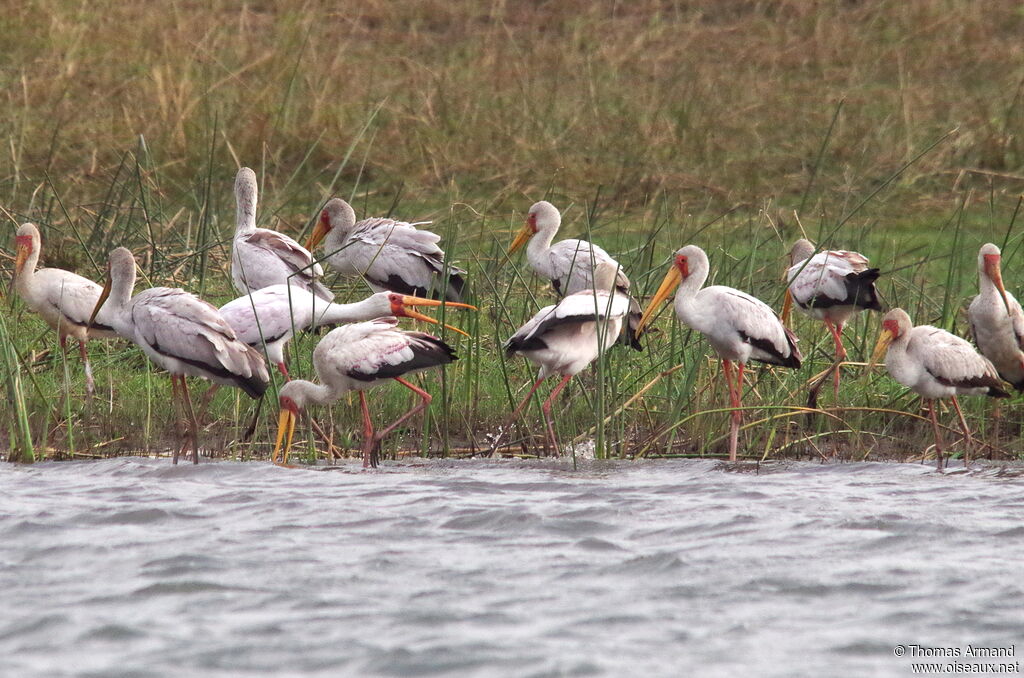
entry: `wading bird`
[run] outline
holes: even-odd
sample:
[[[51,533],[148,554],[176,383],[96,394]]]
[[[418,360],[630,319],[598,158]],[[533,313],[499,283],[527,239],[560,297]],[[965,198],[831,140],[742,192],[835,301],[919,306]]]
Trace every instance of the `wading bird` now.
[[[559,297],[595,288],[594,273],[598,264],[607,263],[614,265],[616,271],[615,288],[629,299],[632,307],[627,337],[628,343],[637,350],[642,350],[635,327],[639,321],[639,306],[630,296],[630,281],[619,264],[602,248],[587,241],[576,239],[567,239],[551,244],[561,225],[561,213],[550,202],[540,201],[531,206],[525,224],[511,244],[508,252],[510,256],[527,243],[527,261],[538,276],[549,279]]]
[[[357,222],[354,210],[346,201],[335,197],[327,202],[307,243],[307,249],[312,252],[323,242],[326,260],[331,269],[343,275],[363,277],[375,291],[390,291],[422,297],[429,296],[461,302],[465,285],[465,271],[446,262],[444,252],[437,244],[441,236],[415,227],[429,222],[408,223],[387,218],[368,218]]]
[[[562,377],[542,406],[549,442],[552,447],[552,453],[557,454],[559,449],[551,415],[552,403],[569,381],[617,341],[624,320],[630,311],[630,298],[618,291],[615,284],[618,267],[614,262],[605,261],[598,264],[593,275],[595,289],[582,290],[566,296],[558,304],[542,308],[505,343],[507,356],[521,355],[541,367],[537,379],[524,398],[510,416],[509,423],[514,422],[540,385],[552,374]],[[492,451],[497,447],[501,436],[501,432],[492,444]]]
[[[1021,306],[1011,293],[1005,290],[1001,274],[1001,253],[996,245],[989,243],[981,248],[978,255],[979,293],[972,301],[968,309],[968,316],[973,336],[982,354],[991,361],[1002,379],[1008,382],[1018,391],[1024,391],[1024,313]]]
[[[417,311],[413,307],[433,307],[444,306],[477,310],[473,305],[427,299],[390,292],[379,292],[359,302],[346,304],[327,302],[294,285],[273,285],[240,297],[226,304],[219,309],[222,316],[234,330],[239,340],[258,350],[266,349],[267,355],[285,378],[289,377],[284,361],[284,348],[295,332],[325,325],[334,325],[371,320],[383,316],[407,317],[434,324],[442,324],[433,318]],[[461,329],[445,324],[448,329],[468,336]]]
[[[841,250],[826,250],[815,253],[815,246],[807,239],[799,239],[790,250],[790,266],[786,275],[788,281],[782,315],[783,324],[789,325],[791,309],[794,301],[799,309],[810,317],[823,321],[831,334],[835,344],[835,362],[820,377],[814,379],[809,394],[808,407],[816,407],[818,391],[831,373],[834,378],[834,395],[838,398],[841,365],[848,355],[840,337],[844,326],[854,314],[866,309],[881,311],[875,283],[879,276],[879,268],[868,268],[869,260],[857,252]]]
[[[101,294],[102,288],[92,281],[69,271],[53,268],[36,269],[41,252],[41,239],[37,226],[26,222],[16,231],[15,288],[27,307],[37,313],[58,333],[62,350],[67,352],[67,338],[72,337],[77,340],[86,378],[86,390],[90,397],[94,391],[94,381],[86,345],[89,339],[102,338],[109,339],[117,336],[112,325],[112,313],[104,311],[90,321],[90,314]]]
[[[726,286],[713,286],[702,288],[709,274],[709,262],[706,253],[694,244],[675,251],[672,265],[641,318],[638,332],[646,327],[662,302],[669,297],[678,285],[674,303],[676,315],[683,324],[704,334],[721,360],[733,410],[731,421],[729,452],[730,461],[736,461],[738,433],[742,417],[741,402],[744,366],[750,360],[799,369],[802,357],[796,345],[796,338],[765,303],[746,293]],[[737,362],[737,376],[733,381],[732,361]]]
[[[382,317],[371,321],[342,326],[331,331],[321,340],[313,352],[313,364],[322,384],[301,380],[289,381],[279,392],[280,411],[277,437],[272,460],[278,464],[278,453],[283,449],[282,465],[287,463],[297,417],[309,404],[325,404],[335,401],[347,392],[358,391],[363,421],[363,467],[377,467],[379,442],[398,426],[430,404],[432,398],[427,392],[400,377],[404,375],[453,362],[458,358],[451,347],[440,339],[424,333],[397,329],[397,317]],[[381,431],[374,431],[365,394],[366,390],[380,385],[390,378],[419,395],[421,401]]]
[[[150,288],[132,296],[136,276],[135,259],[128,249],[121,247],[112,251],[109,256],[107,282],[95,306],[90,323],[103,310],[110,314],[112,326],[118,335],[137,344],[151,361],[170,373],[172,385],[172,399],[181,401],[181,407],[188,424],[187,442],[191,444],[193,462],[198,463],[198,424],[189,396],[185,376],[203,377],[217,384],[239,387],[253,399],[261,397],[269,383],[269,375],[262,354],[236,339],[234,331],[213,306],[184,290],[161,287]],[[176,450],[172,462],[177,463],[180,450]]]
[[[321,281],[323,270],[307,249],[291,238],[276,231],[256,227],[257,185],[256,175],[250,168],[242,167],[237,174],[235,183],[236,211],[236,228],[232,250],[232,281],[237,291],[243,294],[277,284],[293,284],[309,291],[325,301],[333,301],[334,295]]]
[[[942,468],[942,443],[935,408],[935,400],[939,398],[951,398],[965,437],[965,465],[969,463],[971,435],[957,399],[957,395],[985,395],[996,397],[1008,397],[995,368],[989,360],[980,354],[965,340],[939,328],[925,325],[914,327],[908,313],[898,308],[888,312],[883,319],[881,332],[871,359],[872,366],[884,355],[886,368],[892,378],[921,396],[927,404],[935,438],[937,468]]]

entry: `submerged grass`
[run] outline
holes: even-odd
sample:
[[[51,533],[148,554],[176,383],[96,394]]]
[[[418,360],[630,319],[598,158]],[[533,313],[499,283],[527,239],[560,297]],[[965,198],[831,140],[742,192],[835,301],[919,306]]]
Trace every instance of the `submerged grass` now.
[[[228,270],[236,166],[252,165],[261,181],[259,223],[304,238],[324,200],[338,193],[362,214],[432,221],[450,256],[467,270],[478,313],[448,316],[472,336],[447,335],[462,360],[442,371],[418,377],[435,398],[429,412],[386,445],[409,453],[461,454],[480,449],[535,377],[533,367],[500,352],[503,340],[553,296],[520,257],[507,258],[507,246],[530,202],[549,198],[566,213],[560,237],[592,238],[620,259],[640,297],[650,296],[675,248],[693,242],[710,252],[713,283],[737,286],[780,308],[785,253],[796,237],[864,252],[883,270],[882,293],[914,318],[965,334],[964,304],[976,290],[975,254],[985,240],[1000,243],[1011,289],[1023,239],[1014,225],[1024,184],[1024,48],[1019,41],[1024,19],[1018,3],[996,0],[982,12],[967,0],[817,4],[777,1],[589,3],[450,2],[287,2],[270,5],[166,3],[159,12],[125,3],[34,0],[0,15],[0,26],[24,36],[0,55],[0,133],[7,156],[0,166],[0,203],[11,226],[31,219],[43,229],[43,261],[99,280],[110,248],[125,244],[137,254],[142,285],[181,286],[219,305],[233,297]],[[78,357],[62,358],[54,335],[11,294],[9,258],[2,263],[8,312],[0,321],[0,377],[8,395],[0,413],[9,458],[80,456],[167,449],[178,443],[167,378],[124,343],[91,343],[98,397],[87,403]],[[728,420],[724,385],[704,339],[677,323],[667,306],[641,354],[615,348],[570,386],[557,407],[560,439],[606,456],[719,454]],[[913,397],[881,372],[847,367],[838,404],[825,392],[817,417],[803,410],[807,380],[831,362],[831,342],[819,324],[798,317],[795,327],[808,363],[801,371],[750,369],[742,443],[747,457],[840,455],[855,459],[922,452],[930,442]],[[213,400],[200,441],[215,454],[265,458],[273,440],[273,389],[252,443],[238,441],[253,407],[245,396],[225,389]],[[1002,405],[967,398],[966,413],[992,454],[1019,455],[1020,399]],[[358,446],[358,404],[343,401],[318,416],[339,448]],[[865,359],[877,333],[876,318],[861,315],[845,332],[851,356]],[[510,451],[531,455],[542,431],[539,409],[529,408]],[[404,389],[384,387],[371,393],[382,420],[397,415],[411,404]],[[288,351],[294,376],[311,377],[310,353],[319,336],[302,335]],[[340,301],[357,300],[370,291],[360,282],[328,278]],[[302,428],[307,459],[326,446]]]

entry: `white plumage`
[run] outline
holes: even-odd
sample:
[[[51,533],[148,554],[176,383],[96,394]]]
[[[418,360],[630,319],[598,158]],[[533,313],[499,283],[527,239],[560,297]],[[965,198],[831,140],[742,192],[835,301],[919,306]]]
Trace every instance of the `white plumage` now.
[[[745,362],[750,360],[799,369],[802,357],[796,345],[796,338],[782,323],[770,307],[754,297],[731,287],[721,286],[702,287],[709,274],[709,263],[706,253],[694,244],[682,248],[675,253],[673,263],[640,320],[638,331],[642,331],[656,312],[659,304],[670,296],[678,285],[674,303],[676,315],[684,324],[704,334],[721,359],[734,410],[730,435],[730,460],[736,460],[738,431],[741,418],[740,406]],[[732,377],[731,361],[739,363],[735,384]]]
[[[320,281],[324,271],[308,251],[293,239],[276,231],[256,227],[257,183],[255,174],[251,169],[244,167],[238,171],[235,184],[236,210],[236,228],[232,250],[232,281],[237,291],[242,294],[277,284],[293,284],[309,291],[326,301],[332,301],[335,295]]]
[[[117,334],[139,346],[153,362],[170,373],[175,392],[181,387],[183,404],[190,421],[194,463],[198,461],[198,425],[189,400],[185,376],[201,377],[218,384],[239,387],[254,399],[260,397],[270,382],[263,355],[237,340],[233,330],[213,306],[184,290],[164,287],[151,288],[132,296],[136,275],[134,256],[125,247],[111,251],[108,268],[109,282],[97,302],[94,316],[105,309]]]
[[[823,321],[832,336],[835,346],[835,362],[811,385],[808,407],[816,407],[818,391],[831,372],[834,376],[834,391],[837,398],[841,363],[848,357],[841,336],[844,325],[855,314],[866,309],[881,310],[875,283],[879,276],[878,268],[869,268],[869,260],[860,253],[843,250],[826,250],[815,253],[815,246],[807,239],[799,239],[790,251],[791,266],[785,274],[788,282],[782,315],[783,324],[789,325],[791,307],[794,301],[799,309],[808,316]]]
[[[536,274],[549,280],[558,295],[563,296],[595,288],[594,273],[600,264],[611,264],[615,270],[614,283],[617,290],[629,299],[631,305],[627,341],[638,350],[642,349],[635,330],[640,314],[639,304],[630,296],[630,281],[618,262],[599,246],[584,240],[567,239],[551,244],[562,223],[560,212],[550,202],[540,201],[531,206],[525,224],[509,248],[509,256],[527,243],[527,261]]]
[[[94,382],[86,346],[87,340],[98,338],[110,339],[117,336],[112,325],[111,312],[105,311],[99,314],[90,323],[90,315],[103,290],[99,285],[77,274],[61,269],[50,268],[36,269],[41,253],[41,239],[38,229],[32,223],[24,223],[16,232],[15,288],[27,307],[38,314],[58,333],[62,349],[66,351],[67,338],[72,337],[77,340],[86,378],[87,393],[91,395],[94,390]]]
[[[562,379],[542,405],[549,441],[555,453],[559,449],[550,412],[554,399],[572,377],[584,369],[617,341],[624,321],[631,309],[630,299],[615,288],[617,265],[611,262],[601,262],[594,272],[596,288],[578,291],[563,298],[559,303],[541,309],[506,342],[505,349],[508,355],[518,354],[541,366],[538,378],[511,416],[512,421],[517,417],[539,386],[549,375],[560,375]],[[497,439],[492,447],[497,447]]]
[[[957,401],[957,395],[989,395],[995,397],[1006,397],[999,375],[990,361],[979,353],[966,341],[944,330],[926,325],[914,327],[907,312],[897,308],[887,313],[882,322],[882,330],[872,358],[872,364],[884,354],[886,369],[895,380],[921,396],[928,402],[936,441],[936,449],[939,467],[942,463],[942,446],[933,401],[938,398],[951,398],[958,415],[967,442],[970,442],[970,433]]]
[[[442,302],[389,292],[379,292],[357,303],[339,304],[325,301],[307,291],[293,285],[273,285],[235,299],[220,307],[220,313],[236,333],[239,340],[256,349],[266,348],[268,357],[288,379],[288,373],[284,361],[284,348],[296,332],[320,326],[364,321],[388,315],[413,318],[436,324],[437,320],[413,310],[415,306],[439,306]],[[474,308],[461,303],[447,302],[447,307]],[[448,325],[444,326],[457,332],[462,331]]]
[[[322,384],[301,380],[290,381],[280,390],[280,413],[278,434],[273,457],[275,463],[286,436],[282,463],[286,463],[297,417],[307,405],[333,402],[349,391],[358,391],[363,415],[364,435],[363,456],[364,466],[377,466],[377,448],[380,440],[408,418],[428,407],[431,395],[400,377],[407,374],[449,363],[457,359],[452,348],[440,339],[421,332],[398,330],[396,317],[385,317],[335,328],[323,338],[313,352],[313,365]],[[420,402],[383,430],[374,434],[364,391],[379,385],[389,379],[393,379],[420,395]]]
[[[467,271],[445,262],[445,254],[438,244],[441,236],[415,227],[429,222],[408,223],[387,218],[369,218],[357,222],[354,210],[346,201],[335,198],[327,202],[320,214],[317,225],[307,244],[308,250],[313,251],[323,241],[324,257],[331,269],[343,275],[363,277],[375,291],[389,291],[418,296],[435,296],[453,301],[461,301],[465,283],[463,277]]]
[[[982,354],[991,361],[1002,379],[1013,385],[1016,390],[1024,392],[1024,312],[1015,297],[1004,288],[1001,273],[1001,252],[996,245],[989,243],[981,248],[978,255],[979,293],[972,301],[967,311],[973,336]]]

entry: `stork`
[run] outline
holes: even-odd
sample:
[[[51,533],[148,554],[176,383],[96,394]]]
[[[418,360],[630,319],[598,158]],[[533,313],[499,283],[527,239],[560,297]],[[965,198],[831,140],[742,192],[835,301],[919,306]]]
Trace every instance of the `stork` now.
[[[269,359],[286,379],[290,378],[284,362],[284,348],[295,332],[325,325],[334,325],[369,320],[385,316],[407,317],[434,324],[442,324],[433,318],[417,311],[413,307],[440,307],[477,309],[467,304],[427,299],[390,292],[379,292],[359,302],[347,304],[327,302],[294,285],[273,285],[237,298],[221,307],[219,312],[234,330],[239,340],[258,350],[265,348]],[[467,336],[465,332],[445,323],[446,328]]]
[[[581,290],[566,296],[558,303],[541,309],[505,343],[506,355],[520,355],[540,366],[538,377],[524,398],[509,417],[510,423],[516,419],[539,387],[549,376],[556,375],[562,377],[542,406],[548,438],[555,454],[559,449],[551,415],[552,402],[573,377],[588,366],[603,352],[616,343],[624,320],[630,311],[630,298],[619,291],[615,286],[618,267],[614,262],[605,261],[598,264],[594,272],[594,289]],[[500,435],[492,442],[492,450],[496,448],[500,440]]]
[[[709,261],[705,252],[697,245],[689,245],[676,251],[670,268],[640,320],[638,333],[646,327],[662,302],[668,298],[678,286],[674,303],[676,315],[681,322],[704,335],[721,360],[732,408],[729,448],[729,459],[734,462],[737,457],[738,432],[742,417],[740,409],[745,365],[749,360],[798,369],[802,360],[795,335],[785,326],[768,305],[747,293],[725,286],[703,287],[709,273]],[[737,375],[734,382],[732,374],[732,362],[737,362]]]
[[[152,362],[170,373],[172,386],[172,400],[181,400],[181,408],[188,421],[187,442],[191,444],[193,462],[198,463],[198,424],[189,396],[185,376],[199,376],[218,384],[238,387],[253,399],[261,397],[269,383],[269,375],[262,354],[237,339],[234,331],[212,305],[183,290],[163,287],[150,288],[132,296],[136,276],[135,259],[128,249],[119,247],[109,254],[107,282],[93,310],[90,325],[103,310],[109,315],[113,327],[118,335],[136,344]],[[180,449],[173,454],[173,463],[177,463]]]
[[[793,302],[806,315],[824,322],[835,342],[835,362],[820,377],[813,380],[808,399],[808,407],[816,408],[818,391],[831,373],[833,377],[834,394],[837,399],[841,365],[848,355],[841,338],[844,325],[851,317],[865,309],[882,311],[875,283],[879,276],[879,268],[868,268],[869,260],[860,253],[843,250],[826,250],[815,252],[815,246],[807,239],[799,239],[790,250],[790,266],[786,275],[788,281],[781,320],[788,326]]]
[[[510,256],[527,243],[527,261],[538,276],[549,279],[559,297],[595,288],[594,274],[597,266],[604,262],[613,265],[616,271],[614,283],[617,290],[630,300],[631,310],[626,340],[635,350],[642,350],[636,329],[640,314],[639,304],[630,296],[630,281],[620,265],[602,248],[585,240],[571,239],[562,240],[552,245],[552,241],[561,226],[561,216],[557,208],[548,201],[539,201],[531,206],[525,224],[511,244],[508,252]]]
[[[232,250],[232,281],[237,291],[242,294],[276,284],[294,284],[307,290],[326,301],[333,301],[334,295],[321,281],[323,270],[307,249],[288,236],[273,230],[256,227],[256,208],[258,195],[256,175],[251,169],[244,167],[238,171],[235,182],[236,212],[236,228]]]
[[[370,218],[357,221],[354,210],[345,200],[335,198],[328,201],[322,209],[316,226],[306,245],[308,251],[315,251],[322,241],[325,253],[324,257],[331,269],[343,275],[363,277],[374,291],[391,291],[420,297],[433,296],[451,301],[461,301],[464,293],[466,271],[445,261],[445,253],[438,245],[439,235],[416,227],[430,222],[409,223],[386,218]]]
[[[884,356],[886,369],[893,379],[912,390],[923,398],[928,407],[934,434],[938,469],[943,467],[942,444],[935,409],[935,399],[951,397],[965,438],[965,466],[969,464],[971,434],[957,399],[957,395],[986,395],[999,398],[1008,397],[996,368],[987,358],[979,354],[967,341],[944,330],[926,325],[913,327],[911,319],[904,310],[897,308],[888,312],[883,319],[881,332],[871,359],[872,366]]]
[[[397,317],[383,317],[371,321],[341,326],[328,333],[313,351],[313,363],[321,384],[300,380],[289,381],[279,392],[280,411],[277,437],[272,460],[278,464],[278,453],[283,449],[282,465],[287,463],[297,417],[310,404],[326,404],[337,400],[347,392],[358,391],[363,423],[363,441],[362,454],[364,467],[377,467],[379,443],[384,437],[409,418],[427,407],[431,401],[430,394],[401,377],[408,374],[457,361],[453,348],[439,339],[423,332],[397,330]],[[382,430],[374,431],[365,392],[390,380],[395,380],[421,397],[418,403]]]
[[[1001,252],[996,245],[989,243],[981,247],[978,255],[979,293],[972,301],[968,309],[968,317],[973,337],[982,354],[992,362],[1002,379],[1008,382],[1019,392],[1024,390],[1024,312],[1015,297],[1005,289],[1001,274]]]
[[[87,349],[87,340],[95,338],[111,339],[117,336],[112,325],[112,313],[104,311],[90,321],[90,314],[101,294],[102,288],[94,282],[69,271],[53,268],[36,269],[41,253],[41,240],[39,232],[33,223],[24,223],[16,232],[15,287],[19,295],[30,309],[40,315],[58,334],[62,350],[67,352],[67,338],[71,337],[77,340],[86,379],[86,390],[90,397],[94,391],[94,381]]]

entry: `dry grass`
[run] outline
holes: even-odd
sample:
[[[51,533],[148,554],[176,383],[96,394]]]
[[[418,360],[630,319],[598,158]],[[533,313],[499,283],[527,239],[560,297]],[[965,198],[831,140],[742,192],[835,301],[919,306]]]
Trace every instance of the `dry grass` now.
[[[1024,158],[1022,101],[1024,12],[1011,0],[977,3],[953,0],[818,3],[798,1],[638,2],[477,2],[470,0],[399,2],[163,3],[159,12],[146,3],[36,1],[9,5],[0,23],[5,34],[19,36],[4,49],[0,128],[11,163],[0,175],[0,196],[19,210],[47,173],[84,203],[97,198],[107,176],[143,135],[158,167],[178,182],[194,182],[214,146],[218,175],[233,163],[262,164],[283,181],[300,165],[305,179],[331,173],[354,142],[357,150],[346,179],[353,180],[363,162],[361,182],[388,192],[404,182],[413,190],[502,203],[549,190],[590,197],[602,186],[607,200],[626,208],[665,190],[700,208],[706,203],[798,202],[810,179],[825,132],[840,101],[842,108],[815,181],[814,199],[828,210],[885,177],[931,140],[956,127],[957,137],[905,175],[903,197],[933,205],[961,186],[963,169],[1018,175]],[[999,178],[998,188],[1024,189],[1019,178]]]

